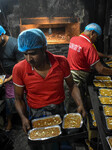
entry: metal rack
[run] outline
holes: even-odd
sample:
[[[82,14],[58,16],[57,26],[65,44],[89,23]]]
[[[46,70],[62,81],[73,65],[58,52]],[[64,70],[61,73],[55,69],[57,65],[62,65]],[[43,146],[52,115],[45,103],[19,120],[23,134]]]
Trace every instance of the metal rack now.
[[[104,129],[104,125],[102,121],[101,115],[100,114],[100,110],[98,98],[97,93],[98,92],[94,91],[94,87],[93,86],[89,86],[88,89],[90,96],[92,105],[95,115],[97,126],[101,141],[103,149],[104,150],[111,150],[106,139],[106,135],[107,136]]]

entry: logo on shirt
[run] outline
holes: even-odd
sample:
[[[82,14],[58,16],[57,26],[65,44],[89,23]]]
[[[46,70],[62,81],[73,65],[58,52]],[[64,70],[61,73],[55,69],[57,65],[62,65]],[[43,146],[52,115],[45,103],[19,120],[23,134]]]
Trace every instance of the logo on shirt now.
[[[69,45],[69,49],[70,48],[78,52],[82,51],[80,50],[83,48],[79,46],[81,45],[77,45],[73,43],[70,43]]]

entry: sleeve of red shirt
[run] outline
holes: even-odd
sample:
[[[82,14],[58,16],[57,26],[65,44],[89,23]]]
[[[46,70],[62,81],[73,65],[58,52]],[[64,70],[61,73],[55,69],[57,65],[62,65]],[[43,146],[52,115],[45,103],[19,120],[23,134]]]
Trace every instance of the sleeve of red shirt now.
[[[23,67],[21,66],[23,66],[21,62],[20,62],[16,64],[13,69],[12,75],[13,83],[20,86],[24,86],[23,79],[22,81],[23,71]]]
[[[61,56],[63,57],[60,57],[60,66],[64,73],[64,78],[66,78],[71,74],[70,69],[70,68],[67,58],[65,56]]]
[[[86,54],[88,65],[89,63],[91,67],[95,62],[96,62],[101,59],[99,58],[97,50],[95,49],[93,45],[89,48],[89,49],[87,53]]]

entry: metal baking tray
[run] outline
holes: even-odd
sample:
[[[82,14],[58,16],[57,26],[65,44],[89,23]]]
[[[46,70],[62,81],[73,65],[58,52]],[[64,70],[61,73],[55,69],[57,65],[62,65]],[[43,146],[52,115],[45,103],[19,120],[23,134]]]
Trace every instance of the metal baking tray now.
[[[69,114],[65,114],[63,118],[62,128],[65,129],[74,129],[81,128],[83,124],[83,120],[81,114],[77,113],[67,113]],[[77,122],[76,123],[77,119],[76,117],[80,118],[79,119],[79,122]],[[80,124],[78,125],[77,123],[78,123]],[[67,125],[65,124],[67,123]],[[65,126],[66,125],[66,128]]]
[[[108,143],[111,150],[112,150],[112,136],[107,136],[106,139]],[[111,140],[111,144],[110,142]]]
[[[95,76],[93,77],[97,80],[111,80],[111,77],[109,76]]]
[[[110,130],[112,130],[112,117],[105,117],[107,129]]]
[[[38,128],[50,126],[58,125],[62,123],[62,120],[59,114],[54,115],[50,116],[49,116],[36,119],[34,119],[30,122],[32,122],[32,127],[34,128]]]
[[[112,116],[112,105],[103,105],[103,112],[105,116]],[[106,111],[106,109],[107,109],[107,110]]]
[[[98,98],[100,102],[100,104],[104,105],[108,105],[112,104],[112,96],[98,96]]]
[[[112,88],[112,80],[105,80],[103,81],[105,85],[105,87],[110,88]]]
[[[97,79],[93,80],[93,83],[95,87],[105,87],[105,85],[103,81],[101,80],[95,80]]]
[[[55,137],[59,136],[62,132],[61,133],[61,129],[59,125],[57,125],[55,126],[46,127],[40,128],[35,128],[31,129],[28,133],[28,139],[32,141],[37,141],[40,140],[38,141],[45,140]],[[32,136],[33,133],[35,136],[34,138],[30,137]],[[38,135],[41,134],[40,136]]]
[[[100,88],[99,91],[99,95],[102,96],[112,96],[112,89],[104,88]]]

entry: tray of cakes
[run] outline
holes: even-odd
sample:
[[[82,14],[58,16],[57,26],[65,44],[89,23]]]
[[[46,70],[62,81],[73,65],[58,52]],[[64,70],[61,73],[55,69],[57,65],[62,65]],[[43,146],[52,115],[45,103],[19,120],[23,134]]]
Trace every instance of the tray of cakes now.
[[[103,81],[101,80],[95,80],[97,79],[93,80],[93,83],[95,87],[100,87],[98,88],[102,87],[105,87],[105,85]]]
[[[112,116],[112,105],[103,105],[103,110],[104,116]]]
[[[111,80],[111,77],[109,76],[94,76],[94,79],[99,80]]]
[[[44,127],[40,128],[34,128],[30,130],[29,129],[28,135],[28,139],[32,141],[40,141],[49,139],[55,137],[59,136],[61,133],[61,129],[59,125],[55,125],[55,126]]]
[[[34,119],[30,122],[32,122],[32,128],[38,128],[51,126],[58,125],[62,123],[62,119],[61,119],[60,115],[56,114],[56,115],[49,116],[36,119]]]
[[[108,134],[108,136],[112,135],[112,105],[102,105],[102,108],[104,109],[100,110],[100,114],[103,126],[103,128],[107,136]]]
[[[112,117],[105,117],[106,122],[106,126],[108,130],[112,131]]]
[[[93,83],[95,87],[99,88],[103,87],[108,88],[112,88],[112,80],[95,80],[97,79],[93,80]]]
[[[100,104],[105,105],[111,105],[112,103],[112,96],[98,96],[98,98],[100,102]]]
[[[65,129],[80,129],[81,128],[83,124],[83,120],[81,114],[77,113],[67,113],[69,114],[65,114],[63,118],[62,128]]]
[[[102,88],[100,88],[99,91],[99,95],[102,96],[112,96],[112,89]]]
[[[112,150],[112,136],[107,136],[106,139],[109,145],[110,149],[111,150]]]

